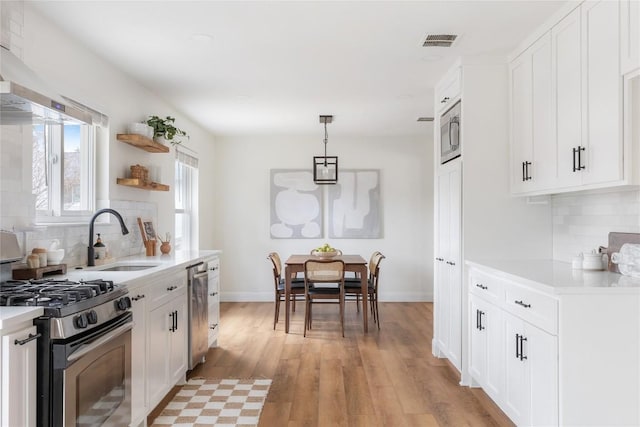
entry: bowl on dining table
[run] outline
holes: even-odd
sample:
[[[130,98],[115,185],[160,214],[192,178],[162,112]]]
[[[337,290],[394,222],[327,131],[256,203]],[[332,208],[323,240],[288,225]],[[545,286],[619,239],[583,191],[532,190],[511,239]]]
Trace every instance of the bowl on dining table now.
[[[313,251],[313,255],[320,258],[331,258],[337,255],[339,253],[335,250],[331,250],[333,251],[324,251],[326,252],[318,251]]]

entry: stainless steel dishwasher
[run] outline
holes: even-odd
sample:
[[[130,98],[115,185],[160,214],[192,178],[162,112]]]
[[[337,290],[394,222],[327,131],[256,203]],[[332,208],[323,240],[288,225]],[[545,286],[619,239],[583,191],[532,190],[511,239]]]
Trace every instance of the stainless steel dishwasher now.
[[[204,362],[208,348],[208,274],[207,263],[200,262],[187,267],[188,275],[188,314],[189,318],[188,341],[188,369],[191,370],[199,363]]]

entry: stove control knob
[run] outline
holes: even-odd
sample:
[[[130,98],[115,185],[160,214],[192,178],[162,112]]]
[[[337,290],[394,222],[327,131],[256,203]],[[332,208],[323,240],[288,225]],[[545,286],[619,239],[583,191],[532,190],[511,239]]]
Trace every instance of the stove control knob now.
[[[90,310],[90,311],[86,313],[88,322],[90,324],[96,324],[98,321],[98,316],[95,310]]]
[[[83,329],[88,327],[88,322],[87,317],[85,313],[81,313],[73,318],[73,322],[75,327],[79,329]]]
[[[131,301],[129,297],[123,297],[117,300],[116,299],[115,305],[117,310],[126,310],[132,306]]]

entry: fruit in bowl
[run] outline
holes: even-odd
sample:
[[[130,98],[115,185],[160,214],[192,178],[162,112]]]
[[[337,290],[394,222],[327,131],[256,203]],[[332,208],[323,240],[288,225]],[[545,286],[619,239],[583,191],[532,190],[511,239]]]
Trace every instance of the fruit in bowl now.
[[[327,243],[324,244],[324,245],[317,248],[312,251],[312,254],[316,256],[323,257],[332,257],[336,255],[337,255],[338,251],[334,248],[333,248]]]

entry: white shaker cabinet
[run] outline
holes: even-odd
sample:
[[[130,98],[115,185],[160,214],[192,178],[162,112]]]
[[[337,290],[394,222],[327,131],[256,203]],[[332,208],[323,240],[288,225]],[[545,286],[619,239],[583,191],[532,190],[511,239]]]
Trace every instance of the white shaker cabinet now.
[[[504,352],[502,351],[504,338],[502,311],[492,304],[475,295],[470,295],[471,333],[469,366],[470,374],[482,387],[489,396],[495,401],[501,400],[504,393]]]
[[[210,347],[216,347],[219,334],[220,302],[220,261],[218,257],[206,259],[208,271],[208,345]]]
[[[2,367],[2,386],[0,394],[2,401],[1,426],[34,426],[36,422],[36,386],[37,382],[36,375],[37,332],[35,325],[10,333],[4,334],[1,339]]]
[[[461,72],[460,68],[455,68],[448,73],[447,75],[435,88],[436,112],[441,113],[456,102],[460,98],[461,90]]]
[[[621,59],[620,63],[621,69],[621,73],[624,74],[640,69],[640,1],[636,0],[620,0],[620,27]]]
[[[435,287],[436,298],[438,302],[435,306],[435,339],[439,352],[446,357],[460,370],[461,366],[462,338],[462,274],[461,251],[461,201],[462,181],[460,162],[451,162],[442,167],[437,178],[437,200],[435,273],[436,280]]]
[[[157,281],[150,290],[148,318],[147,347],[147,387],[149,408],[154,408],[176,383],[183,382],[187,368],[187,275],[185,270],[180,269],[174,273]]]
[[[546,189],[551,186],[555,177],[556,167],[555,139],[552,114],[552,86],[551,35],[547,33],[510,64],[511,129],[512,165],[511,175],[512,179],[511,188],[513,193],[522,193]]]
[[[132,303],[133,324],[132,333],[132,352],[131,375],[131,388],[132,426],[140,425],[145,419],[149,410],[148,406],[146,382],[147,371],[146,367],[147,363],[146,357],[147,353],[146,344],[147,346],[147,306],[149,287],[147,286],[130,287],[130,296]]]

